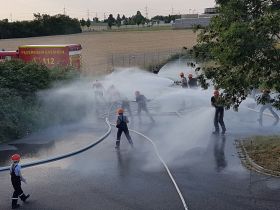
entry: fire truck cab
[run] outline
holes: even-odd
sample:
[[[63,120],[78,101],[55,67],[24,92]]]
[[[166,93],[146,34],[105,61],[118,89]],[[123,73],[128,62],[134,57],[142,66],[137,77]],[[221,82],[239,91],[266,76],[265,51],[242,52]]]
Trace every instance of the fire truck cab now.
[[[19,58],[19,56],[18,51],[2,51],[4,50],[0,51],[0,62],[4,62],[5,61]]]

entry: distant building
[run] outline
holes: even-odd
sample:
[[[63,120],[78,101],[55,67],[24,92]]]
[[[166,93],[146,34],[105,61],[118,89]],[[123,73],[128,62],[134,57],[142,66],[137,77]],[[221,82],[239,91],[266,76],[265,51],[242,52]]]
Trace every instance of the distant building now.
[[[217,7],[212,7],[214,8],[205,8],[204,10],[204,14],[217,14],[218,12]]]
[[[217,15],[217,8],[205,8],[204,13],[205,14],[187,14],[181,15],[181,19],[176,19],[172,26],[175,29],[179,29],[192,28],[195,26],[205,27],[209,25],[210,23],[211,18],[216,15]]]
[[[199,16],[199,14],[182,14],[181,17],[181,19],[192,18],[198,18]]]

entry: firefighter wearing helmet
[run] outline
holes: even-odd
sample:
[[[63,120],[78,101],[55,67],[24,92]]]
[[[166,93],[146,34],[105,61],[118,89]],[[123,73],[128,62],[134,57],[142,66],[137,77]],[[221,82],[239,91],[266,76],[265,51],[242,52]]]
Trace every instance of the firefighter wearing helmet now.
[[[224,114],[224,107],[221,103],[221,99],[220,94],[218,90],[215,90],[213,96],[211,98],[211,104],[214,108],[215,106],[215,113],[214,120],[215,132],[214,130],[213,134],[219,134],[219,123],[222,129],[222,134],[225,134],[226,130],[226,128],[223,120]]]
[[[118,149],[119,149],[120,145],[120,141],[122,133],[123,132],[124,132],[129,143],[133,148],[133,143],[130,135],[129,132],[128,128],[127,123],[130,123],[129,122],[128,118],[124,115],[124,109],[120,108],[116,110],[118,115],[116,123],[116,127],[118,128],[117,135],[116,145],[115,148]]]
[[[181,72],[180,75],[181,81],[179,83],[181,84],[182,88],[187,88],[188,87],[188,83],[186,77],[185,77],[183,72]]]
[[[188,75],[188,86],[191,88],[197,88],[198,86],[197,81],[196,77],[195,79],[191,73]]]
[[[146,97],[142,94],[140,94],[140,91],[135,91],[136,102],[138,106],[137,112],[140,123],[141,121],[141,112],[142,110],[145,111],[149,118],[150,118],[151,122],[153,122],[154,124],[155,121],[149,112],[147,106],[147,101],[148,101]]]
[[[20,156],[19,154],[15,154],[11,156],[12,164],[10,168],[10,172],[12,185],[14,189],[14,192],[12,198],[12,209],[15,209],[21,207],[19,206],[21,205],[17,204],[18,200],[18,196],[24,203],[30,195],[25,195],[21,187],[21,182],[27,183],[26,182],[26,181],[22,175],[21,172],[21,167],[19,163],[20,161]]]

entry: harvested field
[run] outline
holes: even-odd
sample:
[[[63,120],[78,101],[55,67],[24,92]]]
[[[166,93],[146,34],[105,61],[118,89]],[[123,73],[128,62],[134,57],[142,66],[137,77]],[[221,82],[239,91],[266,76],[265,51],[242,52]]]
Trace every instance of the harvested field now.
[[[18,46],[29,44],[57,44],[78,43],[82,44],[83,49],[82,53],[83,61],[83,71],[88,74],[93,75],[99,75],[104,74],[108,71],[110,71],[112,67],[110,62],[108,62],[110,56],[119,54],[142,53],[161,52],[171,50],[180,50],[183,46],[190,47],[195,44],[197,35],[191,30],[163,30],[161,31],[143,31],[121,32],[90,32],[79,34],[70,35],[52,36],[30,38],[12,39],[0,40],[0,49],[4,48],[6,50],[16,50]]]

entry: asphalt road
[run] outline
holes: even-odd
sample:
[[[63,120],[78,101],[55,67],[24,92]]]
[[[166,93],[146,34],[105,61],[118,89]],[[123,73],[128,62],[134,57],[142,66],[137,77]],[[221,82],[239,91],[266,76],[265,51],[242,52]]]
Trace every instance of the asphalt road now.
[[[257,122],[258,116],[244,107],[237,113],[230,111],[226,112],[225,121],[229,132],[224,136],[211,135],[212,119],[208,117],[201,119],[197,116],[203,115],[212,116],[212,107],[202,107],[190,106],[180,118],[175,115],[155,115],[156,123],[151,123],[146,117],[141,124],[136,117],[134,119],[133,128],[143,133],[155,141],[163,158],[167,163],[183,195],[190,210],[210,210],[214,209],[231,210],[280,210],[280,180],[255,173],[244,168],[241,164],[235,144],[235,140],[252,134],[279,133],[279,127],[273,128],[259,128]],[[141,209],[165,210],[184,209],[181,201],[168,175],[155,154],[151,144],[142,137],[132,133],[135,148],[131,148],[123,136],[120,151],[114,150],[116,131],[114,127],[109,138],[93,148],[81,154],[69,158],[39,166],[23,169],[23,173],[27,180],[27,185],[22,184],[24,192],[31,194],[29,202],[22,205],[20,209],[102,209],[106,210],[117,209],[125,210],[130,209],[136,210]],[[8,172],[0,172],[0,209],[10,209],[12,189]],[[92,131],[92,139],[88,134],[87,143],[97,138],[96,133],[101,133],[105,130],[101,126]],[[73,135],[84,133],[84,130],[77,129],[72,132],[72,142],[80,141],[80,135]],[[36,158],[40,158],[40,154],[45,154],[43,145],[36,154]],[[63,148],[62,144],[55,149],[56,153]],[[11,150],[2,150],[2,155]],[[54,151],[47,146],[46,150]],[[190,112],[195,114],[190,117]],[[115,119],[112,115],[111,120]]]

